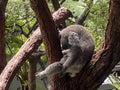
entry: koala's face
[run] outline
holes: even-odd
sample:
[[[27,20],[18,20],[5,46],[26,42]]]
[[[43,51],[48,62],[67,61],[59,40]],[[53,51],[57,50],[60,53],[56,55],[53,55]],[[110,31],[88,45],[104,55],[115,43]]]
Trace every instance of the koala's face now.
[[[61,47],[63,50],[68,49],[71,47],[68,42],[68,36],[67,36],[63,34],[61,34],[60,43],[61,43]]]

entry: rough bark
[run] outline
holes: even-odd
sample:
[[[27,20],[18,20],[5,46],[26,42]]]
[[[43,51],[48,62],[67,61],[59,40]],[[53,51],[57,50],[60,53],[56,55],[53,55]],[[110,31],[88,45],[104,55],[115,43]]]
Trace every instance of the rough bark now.
[[[38,49],[37,50],[36,52],[32,53],[32,55],[29,57],[29,69],[28,69],[28,88],[29,88],[29,90],[36,90],[36,77],[35,78],[36,68],[37,68],[37,62],[43,62],[40,59],[42,55],[44,55],[46,53],[44,51],[39,49],[39,52]],[[40,65],[42,68],[45,68],[45,66],[43,65],[43,63],[42,63],[42,65],[40,64]],[[44,82],[44,80],[43,80],[43,83],[46,85],[46,83]],[[47,88],[47,85],[46,88]],[[44,66],[44,67],[43,66]],[[43,69],[44,70],[44,69]]]
[[[53,90],[96,90],[101,84],[104,80],[109,74],[114,66],[118,63],[120,56],[120,38],[120,27],[119,29],[120,23],[120,9],[119,11],[120,5],[120,0],[111,0],[110,3],[109,18],[105,34],[105,40],[103,44],[103,47],[95,53],[93,58],[91,62],[87,64],[77,76],[73,78],[70,78],[70,77],[66,75],[66,76],[62,78],[58,78],[60,77],[56,75],[52,80],[53,80]],[[55,31],[55,26],[47,6],[46,2],[43,0],[31,0],[32,8],[33,6],[37,18],[39,23],[46,47],[47,55],[49,62],[54,62],[59,60],[62,56],[61,51],[60,53],[59,39],[55,37],[57,37],[57,31]],[[22,65],[21,62],[23,63],[24,61],[25,56],[30,54],[32,52],[31,50],[29,54],[27,50],[28,46],[23,48],[27,48],[21,52],[19,52],[21,56],[22,54],[26,52],[28,54],[25,54],[22,58],[18,59],[17,55],[13,57],[13,59],[9,62],[7,66],[4,70],[0,77],[0,90],[7,90],[5,83],[11,80],[9,77],[14,76],[12,71],[14,71],[16,72],[18,68]],[[15,66],[11,63],[15,63],[16,61],[16,67],[13,67]],[[35,44],[34,42],[33,46]],[[14,58],[14,62],[13,60]]]
[[[59,78],[60,77],[56,75],[52,80],[53,82],[52,90],[96,90],[101,84],[104,80],[110,73],[111,72],[113,67],[118,63],[120,56],[120,38],[120,27],[119,29],[120,23],[120,9],[119,11],[120,5],[120,0],[111,0],[110,3],[109,18],[106,30],[105,37],[105,42],[102,44],[104,44],[101,49],[96,52],[90,63],[87,64],[76,77],[72,78],[66,75],[65,77]],[[39,24],[41,27],[42,33],[45,37],[44,37],[43,36],[46,47],[48,59],[51,63],[52,62],[59,60],[61,58],[61,52],[58,50],[61,50],[56,48],[58,47],[54,45],[53,42],[55,40],[59,40],[52,37],[58,37],[53,35],[58,34],[54,32],[54,33],[53,34],[52,30],[54,31],[54,28],[53,21],[48,10],[45,2],[43,1],[45,0],[37,0],[35,1],[31,0],[31,3],[34,10],[36,14],[37,19],[38,17]],[[60,45],[56,44],[60,42],[55,42],[55,44],[59,46]],[[55,52],[54,54],[54,50],[56,50]],[[48,27],[52,26],[51,27],[51,28]],[[44,9],[44,14],[43,12]],[[48,17],[50,18],[45,18]],[[50,33],[51,31],[52,33]],[[58,55],[59,53],[60,55]],[[48,16],[45,16],[46,15]],[[51,35],[53,36],[50,36]],[[50,40],[52,41],[49,41]]]
[[[51,0],[52,4],[54,8],[54,11],[56,11],[61,7],[58,0]],[[66,25],[65,21],[62,21],[61,25],[56,26],[59,27],[60,30],[66,27]],[[67,15],[71,15],[71,11],[70,14]],[[55,15],[60,14],[58,13]],[[62,24],[62,28],[61,26]],[[61,8],[61,10],[62,10],[62,9]],[[64,12],[63,11],[63,13],[64,13]],[[61,14],[62,14],[62,13],[61,12]],[[59,15],[59,16],[60,16],[61,15]]]
[[[5,66],[7,62],[6,61],[5,47],[5,10],[7,2],[7,0],[1,0],[0,3],[0,73],[1,73]]]
[[[61,51],[59,38],[58,36],[58,32],[55,28],[55,25],[53,19],[47,6],[47,4],[45,0],[30,0],[32,9],[35,11],[35,14],[38,20],[38,21],[42,35],[44,43],[47,47],[46,46],[46,51],[47,57],[49,62],[52,63],[52,62],[60,60],[61,56],[62,58],[62,53],[59,51]]]
[[[58,61],[62,58],[62,54],[60,46],[60,43],[57,30],[55,30],[55,25],[50,13],[49,8],[48,10],[47,3],[46,4],[45,0],[30,0],[32,9],[34,10],[36,17],[38,20],[38,22],[40,26],[41,31],[43,38],[43,40],[46,46],[46,50],[47,58],[49,63],[54,63],[52,62]],[[53,78],[53,80],[55,80],[54,82],[56,82],[56,80]],[[54,86],[55,83],[54,83],[53,83]],[[57,90],[59,90],[58,87]]]
[[[60,8],[60,4],[59,4],[58,0],[51,0],[52,3],[55,11],[56,11]]]
[[[36,30],[32,35],[23,45],[20,49],[14,57],[13,55],[13,57],[8,63],[3,71],[0,76],[0,82],[1,80],[0,85],[0,90],[8,90],[10,83],[13,79],[15,75],[18,71],[19,69],[23,64],[29,57],[37,48],[41,43],[42,42],[40,29],[38,27]],[[60,20],[58,20],[53,17],[53,19],[55,19],[58,24],[57,20],[58,21]],[[65,20],[66,18],[65,16],[65,19],[63,15],[63,17]],[[65,14],[67,13],[63,14],[66,16]],[[59,17],[58,19],[60,19]]]
[[[21,66],[22,66],[25,61],[31,54],[36,48],[37,50],[37,48],[40,44],[42,41],[40,36],[41,34],[40,35],[40,30],[36,30],[32,36],[26,41],[20,49],[14,57],[13,55],[13,57],[8,63],[3,71],[0,76],[0,82],[1,80],[0,85],[0,90],[8,90],[9,85],[15,75],[20,67]]]
[[[28,73],[28,84],[29,90],[36,90],[36,77],[35,76],[36,70],[37,64],[36,66],[37,62],[35,61],[37,61],[35,57],[33,56],[32,55],[29,59],[29,64],[30,62]]]
[[[96,90],[101,84],[104,80],[110,73],[114,67],[119,61],[120,55],[120,42],[119,44],[120,40],[120,27],[119,29],[120,23],[120,10],[119,12],[120,5],[120,1],[118,0],[112,0],[110,1],[109,14],[109,18],[105,33],[105,41],[103,42],[101,48],[100,46],[100,50],[97,51],[92,60],[91,63],[90,63],[86,66],[84,70],[80,76],[81,77],[77,80],[81,81],[79,82],[80,86],[79,89],[82,90]],[[75,88],[74,90],[76,90]]]
[[[56,25],[60,25],[59,24],[64,22],[68,17],[72,17],[73,16],[71,11],[64,7],[61,7],[61,8],[56,11],[58,12],[54,12],[53,15],[53,20],[54,20]]]

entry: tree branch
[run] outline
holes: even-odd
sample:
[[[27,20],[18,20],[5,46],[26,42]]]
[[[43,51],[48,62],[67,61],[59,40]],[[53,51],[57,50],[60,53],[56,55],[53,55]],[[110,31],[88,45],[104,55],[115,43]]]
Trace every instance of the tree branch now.
[[[8,0],[1,0],[0,3],[0,43],[1,41],[0,48],[0,58],[1,56],[0,60],[1,64],[0,65],[0,73],[1,73],[7,63],[6,59],[5,48],[5,13],[6,5]]]
[[[0,76],[0,82],[1,80],[0,85],[0,90],[7,90],[11,81],[17,72],[20,67],[21,65],[22,67],[22,65],[25,61],[32,53],[33,51],[37,49],[37,48],[40,44],[42,41],[41,37],[40,30],[36,30],[32,36],[25,42],[17,53],[17,54],[13,56],[13,57],[8,63],[3,71]]]
[[[90,11],[90,7],[86,7],[82,14],[81,14],[79,18],[76,19],[75,23],[78,24],[82,25],[83,23],[86,19]]]
[[[0,90],[8,90],[10,83],[13,79],[15,75],[18,71],[21,66],[22,66],[26,59],[27,60],[31,54],[35,51],[42,42],[42,40],[41,33],[39,28],[37,28],[30,38],[24,43],[20,49],[13,57],[8,63],[3,71],[0,76]],[[69,18],[67,17],[64,18],[64,16],[63,17],[64,19]],[[65,17],[67,15],[65,15],[64,13]],[[58,21],[60,20],[55,20]]]
[[[60,8],[60,4],[59,4],[58,0],[51,0],[52,3],[55,11],[56,11]]]
[[[108,22],[105,33],[105,38],[104,42],[103,42],[101,47],[99,48],[102,48],[95,53],[93,58],[91,62],[86,68],[82,75],[81,76],[80,81],[84,81],[82,83],[82,85],[86,87],[86,88],[91,87],[90,90],[95,90],[101,85],[104,80],[111,72],[115,65],[119,62],[120,58],[120,45],[119,41],[120,43],[119,37],[120,39],[120,27],[119,29],[120,21],[119,23],[120,19],[120,9],[119,11],[120,5],[120,1],[118,0],[111,0],[110,2],[109,13],[109,17]],[[82,80],[84,79],[86,78],[86,80]]]

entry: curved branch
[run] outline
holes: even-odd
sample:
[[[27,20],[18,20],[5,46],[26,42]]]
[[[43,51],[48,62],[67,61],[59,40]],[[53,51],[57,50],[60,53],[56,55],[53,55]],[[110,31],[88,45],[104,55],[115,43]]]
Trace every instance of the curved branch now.
[[[8,90],[9,85],[11,81],[17,72],[20,67],[30,55],[30,53],[31,55],[33,51],[37,49],[37,48],[40,44],[42,41],[41,37],[40,30],[36,30],[34,33],[22,46],[15,56],[13,56],[13,57],[8,63],[3,71],[0,76],[0,82],[1,80],[0,85],[0,90]]]
[[[8,90],[10,83],[13,79],[13,78],[19,69],[23,64],[29,57],[38,47],[42,42],[42,40],[41,33],[39,28],[37,28],[30,38],[24,43],[20,49],[13,57],[8,63],[3,71],[0,76],[0,90]],[[64,14],[65,16],[65,18],[64,17],[63,15],[64,20],[65,19],[68,18],[65,14],[68,14],[66,13]],[[54,16],[53,19],[55,19]],[[57,18],[60,19],[62,18]],[[40,1],[42,0],[38,0]],[[56,20],[57,22],[57,19]]]

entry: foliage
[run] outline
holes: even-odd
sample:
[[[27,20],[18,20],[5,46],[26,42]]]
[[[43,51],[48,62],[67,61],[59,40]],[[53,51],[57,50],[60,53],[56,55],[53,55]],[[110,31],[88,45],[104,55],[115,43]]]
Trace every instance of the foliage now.
[[[24,43],[29,35],[27,36],[27,35],[31,29],[33,25],[35,22],[34,14],[33,13],[31,9],[30,8],[29,2],[28,1],[24,2],[20,0],[11,0],[13,1],[9,1],[7,5],[6,12],[8,15],[7,19],[6,20],[6,40],[7,44],[6,44],[7,46],[6,51],[8,58],[6,59],[8,59],[19,50],[20,46]]]
[[[6,12],[8,15],[8,17],[6,19],[6,52],[8,61],[16,52],[17,54],[17,52],[21,46],[26,40],[30,35],[32,33],[33,27],[35,24],[36,20],[33,12],[28,1],[29,0],[24,1],[20,0],[11,0],[13,1],[9,1],[7,5]],[[28,83],[28,70],[27,72],[29,64],[27,60],[26,62],[21,68],[18,74],[17,75],[17,76],[19,79],[23,88],[27,87]]]
[[[117,75],[113,74],[109,75],[112,77],[109,77],[110,80],[113,86],[114,86],[118,89],[116,90],[120,90],[120,79]]]
[[[86,21],[85,22],[85,26],[89,29],[87,30],[91,30],[90,31],[94,37],[96,43],[96,47],[98,47],[100,43],[104,36],[104,33],[107,22],[108,16],[108,7],[109,3],[108,5],[108,0],[96,0],[96,2],[94,2],[89,15]]]
[[[25,87],[27,87],[28,83],[28,70],[27,70],[29,66],[29,62],[27,60],[24,65],[23,64],[23,68],[22,66],[17,76],[18,77],[20,81],[22,86]]]
[[[66,0],[63,4],[62,6],[69,8],[69,10],[71,10],[74,16],[75,17],[79,16],[83,9],[85,8],[86,4],[81,1],[82,0],[76,1],[70,0]]]
[[[12,0],[11,2],[10,0],[7,6],[6,12],[8,13],[8,16],[6,20],[6,38],[7,46],[6,51],[8,58],[8,59],[19,50],[19,48],[26,40],[29,36],[29,34],[28,34],[34,24],[36,20],[35,19],[34,14],[30,8],[30,6],[28,0],[27,0],[24,2],[20,0]],[[92,34],[94,37],[96,43],[96,47],[98,47],[104,35],[104,32],[108,16],[108,0],[94,0],[91,7],[90,12],[86,20],[85,21],[84,26],[88,28],[88,29]],[[74,18],[66,20],[67,24],[67,25],[74,24],[76,18],[80,16],[85,8],[90,4],[91,0],[67,0],[63,3],[62,7],[63,6],[68,8],[73,12]],[[48,4],[51,10],[53,8],[51,3],[49,1]]]
[[[9,59],[18,51],[21,46],[26,40],[30,35],[34,28],[33,28],[36,22],[36,20],[33,12],[30,7],[29,0],[10,0],[7,5],[7,7],[6,11],[8,14],[8,16],[6,20],[6,49],[7,59]],[[66,20],[67,25],[74,24],[76,18],[80,16],[85,8],[88,6],[90,6],[90,12],[87,18],[84,23],[84,26],[88,28],[88,29],[94,37],[96,43],[96,47],[98,47],[104,35],[104,32],[108,16],[108,0],[95,0],[91,3],[92,0],[67,0],[61,5],[68,8],[72,11],[74,18],[69,18],[71,19]],[[27,72],[27,68],[29,64],[28,61],[27,61],[23,67],[22,66],[21,70],[18,75],[21,80],[23,80],[24,85],[28,84],[27,83],[27,78],[26,76]],[[54,9],[53,8],[51,2],[48,2],[49,7],[52,12],[53,12]],[[44,56],[40,58],[42,59],[42,61],[46,62],[47,58]],[[42,48],[45,48],[44,44],[43,46],[42,44]],[[60,1],[62,0],[58,0]]]
[[[93,2],[91,6],[90,12],[86,20],[85,21],[84,26],[88,28],[89,32],[90,31],[94,38],[96,43],[96,47],[98,47],[100,43],[103,38],[106,24],[107,23],[108,15],[108,7],[109,3],[108,5],[109,0],[93,0]],[[72,21],[72,23],[75,22],[76,17],[79,17],[82,13],[85,8],[90,5],[90,4],[92,0],[82,0],[76,1],[70,0],[66,0],[63,5],[63,6],[69,8],[72,12],[74,17],[75,18],[71,20],[71,22],[70,21],[70,20],[66,22],[70,22],[68,25],[71,23]]]

